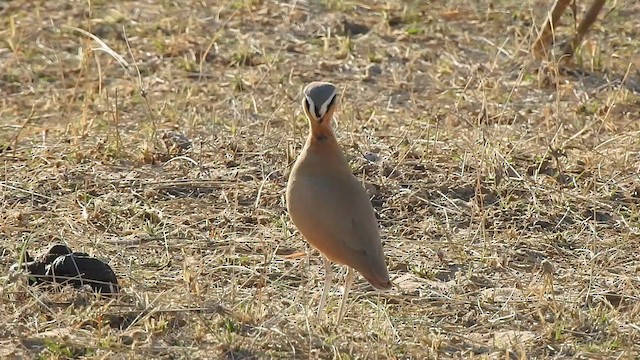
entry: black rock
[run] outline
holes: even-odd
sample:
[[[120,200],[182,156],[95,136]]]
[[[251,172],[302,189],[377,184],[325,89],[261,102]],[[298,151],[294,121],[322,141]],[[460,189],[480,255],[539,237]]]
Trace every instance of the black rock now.
[[[345,18],[347,17],[343,17],[341,20],[342,26],[342,30],[343,34],[352,36],[357,35],[365,34],[369,32],[370,28],[365,25],[353,22],[350,21]]]
[[[57,257],[51,265],[46,267],[45,278],[51,278],[54,283],[70,284],[78,288],[88,284],[94,291],[102,293],[117,293],[119,290],[116,276],[111,267],[100,260],[81,253],[73,253]]]
[[[25,252],[25,262],[12,265],[9,271],[15,271],[21,268],[30,275],[29,282],[30,285],[45,283],[70,284],[77,288],[88,284],[94,291],[105,294],[114,294],[119,292],[119,288],[116,275],[109,265],[96,258],[92,257],[85,253],[75,252],[65,245],[57,244],[50,248],[48,252],[35,259]]]
[[[54,244],[49,250],[49,251],[41,256],[40,261],[45,264],[51,264],[54,260],[60,256],[73,253],[72,251],[68,246],[61,244]]]

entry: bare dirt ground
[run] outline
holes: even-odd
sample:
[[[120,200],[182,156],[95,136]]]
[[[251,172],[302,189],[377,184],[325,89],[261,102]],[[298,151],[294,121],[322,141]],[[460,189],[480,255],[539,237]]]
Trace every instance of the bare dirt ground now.
[[[280,358],[390,359],[461,358],[635,358],[640,354],[640,71],[640,5],[631,1],[610,2],[573,62],[535,61],[528,51],[551,3],[547,1],[256,1],[15,1],[0,3],[0,215],[1,265],[5,274],[25,246],[33,254],[57,241],[108,260],[118,275],[124,294],[109,300],[66,288],[58,292],[27,285],[26,276],[5,275],[0,291],[0,351],[2,358],[222,358],[227,359]],[[326,317],[315,317],[323,278],[322,262],[297,233],[285,212],[284,193],[289,169],[303,142],[308,127],[300,106],[301,87],[313,80],[332,81],[344,92],[335,127],[355,173],[366,184],[379,217],[394,290],[376,293],[361,277],[357,278],[344,324],[335,328],[343,276],[335,284]],[[569,11],[557,36],[565,40],[575,27]]]

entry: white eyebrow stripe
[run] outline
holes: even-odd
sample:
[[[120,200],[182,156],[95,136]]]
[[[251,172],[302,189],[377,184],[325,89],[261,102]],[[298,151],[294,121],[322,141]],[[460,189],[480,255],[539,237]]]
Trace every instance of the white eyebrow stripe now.
[[[333,100],[336,96],[335,92],[331,97],[329,97],[325,103],[323,103],[320,109],[320,113],[323,115],[326,114],[327,109],[329,105]]]
[[[309,109],[308,107],[309,112],[311,112],[316,118],[316,119],[318,118],[318,114],[315,114],[315,104],[311,98],[309,96],[305,96],[306,100],[309,104]]]

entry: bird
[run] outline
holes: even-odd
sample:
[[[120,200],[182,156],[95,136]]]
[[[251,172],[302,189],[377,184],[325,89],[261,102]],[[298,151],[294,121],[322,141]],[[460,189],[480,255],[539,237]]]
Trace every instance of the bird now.
[[[361,274],[368,282],[376,288],[384,290],[392,287],[383,251],[378,224],[370,199],[362,185],[353,174],[333,131],[331,122],[339,101],[335,85],[331,83],[314,81],[308,84],[303,90],[302,106],[309,123],[309,131],[304,147],[292,167],[288,181],[285,198],[288,213],[294,225],[309,244],[320,252],[325,270],[325,280],[318,310],[318,317],[322,314],[333,277],[331,262],[348,266],[345,285],[336,324],[341,324],[349,292],[355,275],[354,270]]]

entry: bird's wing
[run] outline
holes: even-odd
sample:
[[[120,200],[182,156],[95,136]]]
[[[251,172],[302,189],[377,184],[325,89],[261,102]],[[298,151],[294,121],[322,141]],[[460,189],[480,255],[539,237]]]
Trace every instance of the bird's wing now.
[[[325,176],[307,177],[296,180],[301,182],[297,190],[299,198],[293,199],[297,208],[292,211],[297,215],[294,221],[304,236],[316,247],[315,242],[330,242],[336,246],[342,247],[355,252],[367,252],[380,246],[379,230],[373,209],[364,189],[350,173],[349,176],[337,177]]]

